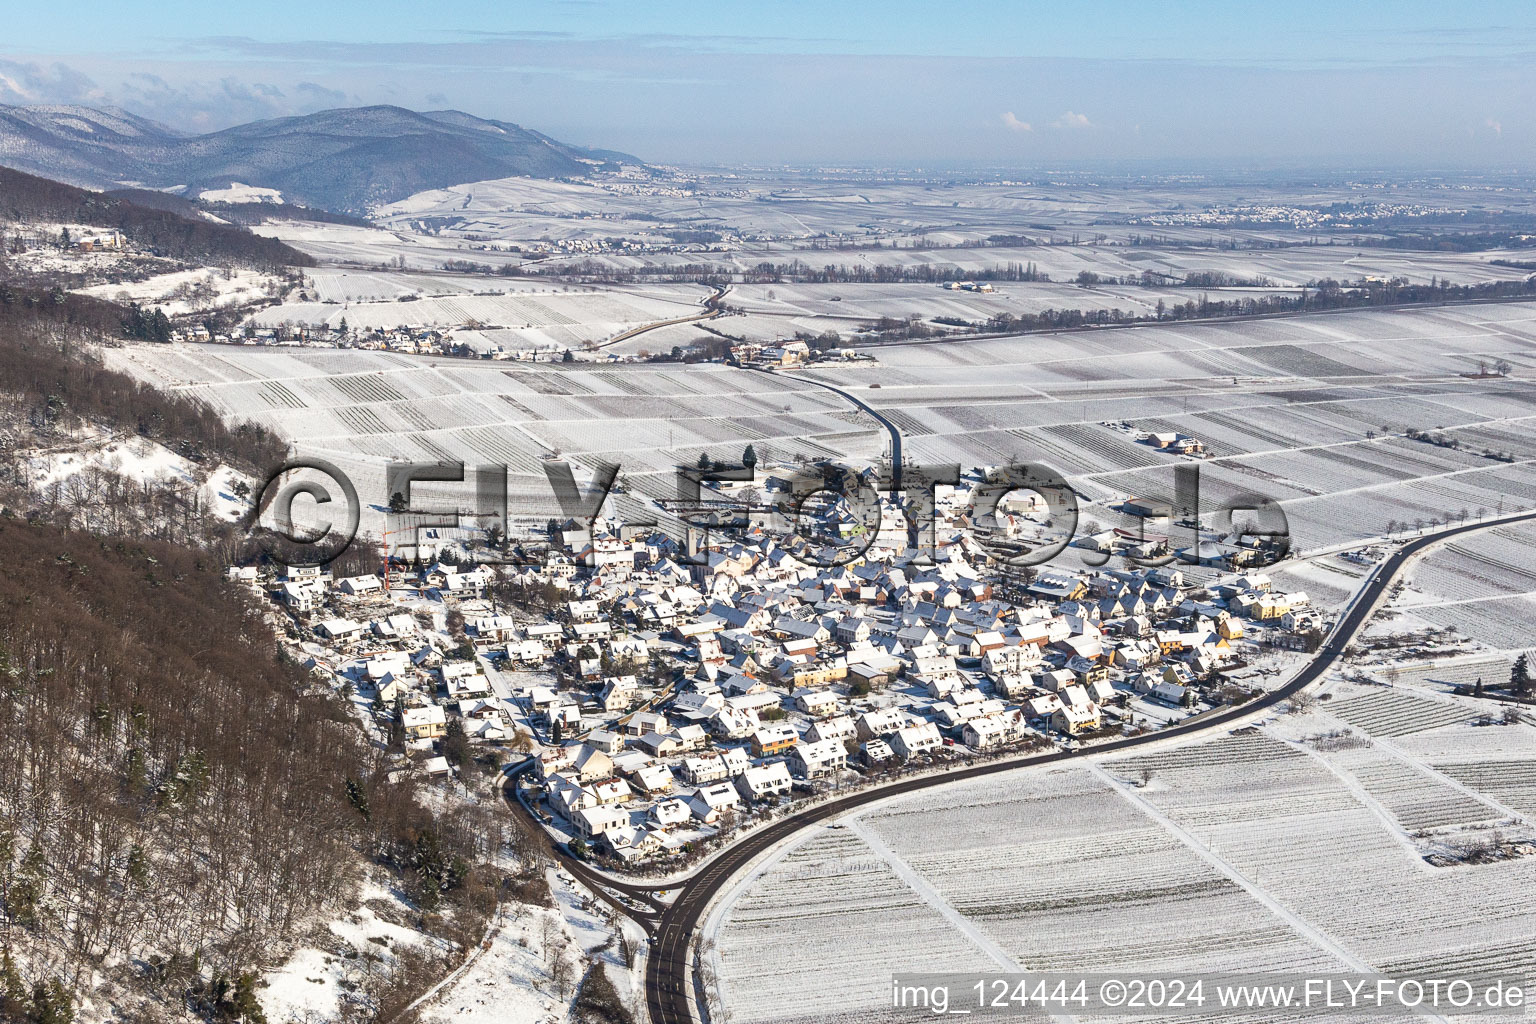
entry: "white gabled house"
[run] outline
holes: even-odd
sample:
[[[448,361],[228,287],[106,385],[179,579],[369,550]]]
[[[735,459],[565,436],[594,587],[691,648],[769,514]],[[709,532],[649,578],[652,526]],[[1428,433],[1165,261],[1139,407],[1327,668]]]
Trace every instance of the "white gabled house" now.
[[[577,833],[586,838],[591,839],[610,830],[627,827],[629,823],[629,812],[622,808],[610,806],[598,806],[576,810],[571,816],[570,820]]]
[[[1024,734],[1023,715],[1016,710],[972,719],[965,724],[962,730],[962,739],[965,744],[975,750],[988,750],[1019,740]]]
[[[905,759],[910,759],[920,754],[934,750],[942,746],[943,740],[936,725],[931,722],[921,722],[897,730],[889,739],[892,750],[899,756]]]
[[[717,755],[700,756],[684,758],[682,773],[687,782],[695,786],[702,786],[727,779],[729,774],[724,761]]]
[[[741,799],[735,786],[729,782],[716,782],[699,788],[689,801],[689,809],[694,817],[705,824],[713,824],[719,821],[722,814],[735,810],[741,806]]]
[[[845,714],[812,723],[804,734],[804,741],[813,743],[828,740],[846,741],[858,738],[858,727],[853,718]]]
[[[907,724],[908,718],[904,711],[893,708],[862,713],[857,720],[857,737],[862,741],[885,736],[895,732]]]
[[[671,770],[664,764],[651,764],[638,769],[631,773],[631,779],[645,794],[653,796],[670,792],[673,786],[673,778]]]
[[[822,776],[845,769],[847,765],[847,748],[843,740],[827,739],[820,741],[800,744],[791,749],[788,756],[790,768],[797,774],[808,779]]]
[[[787,767],[783,761],[776,761],[771,763],[750,768],[735,779],[735,787],[744,800],[766,800],[789,793],[793,783]]]
[[[688,803],[684,800],[673,798],[658,801],[650,810],[650,817],[659,827],[666,828],[678,825],[690,820],[691,814]]]
[[[354,596],[381,591],[383,587],[383,580],[377,575],[371,574],[344,578],[336,582],[337,589],[344,593]]]

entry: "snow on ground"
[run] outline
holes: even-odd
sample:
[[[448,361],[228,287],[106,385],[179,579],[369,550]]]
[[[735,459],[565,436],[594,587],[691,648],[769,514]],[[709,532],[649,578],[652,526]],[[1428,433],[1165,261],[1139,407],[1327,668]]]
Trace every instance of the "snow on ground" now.
[[[473,329],[496,329],[498,343],[508,348],[561,347],[579,348],[587,342],[601,342],[622,331],[651,322],[671,320],[704,312],[703,301],[710,291],[702,286],[617,287],[501,288],[477,294],[441,284],[427,275],[415,275],[414,285],[421,291],[400,292],[388,301],[290,301],[264,309],[253,318],[256,325],[323,324],[336,328],[344,318],[351,329],[469,326]],[[391,284],[410,279],[394,275]],[[328,278],[334,293],[336,278]]]
[[[421,1019],[428,1024],[548,1024],[567,1019],[571,996],[561,997],[553,985],[545,942],[552,939],[574,963],[578,954],[592,958],[607,972],[621,998],[632,1000],[642,984],[638,971],[624,967],[615,948],[613,924],[593,911],[601,905],[563,873],[550,869],[545,876],[557,903],[554,910],[517,905],[504,908],[498,928],[478,957],[421,1006]]]
[[[204,399],[233,419],[264,423],[283,436],[302,440],[301,451],[329,460],[351,476],[363,503],[363,531],[376,532],[383,523],[386,461],[460,460],[469,465],[508,465],[511,515],[545,522],[555,506],[541,456],[558,452],[586,469],[599,459],[620,463],[630,492],[609,498],[617,513],[651,519],[655,512],[641,509],[637,495],[676,496],[676,465],[694,463],[701,451],[734,459],[752,442],[760,459],[819,458],[843,451],[871,459],[881,450],[875,422],[854,413],[843,399],[803,382],[714,365],[576,366],[421,358],[381,352],[224,346],[129,346],[108,352],[109,362],[136,376]],[[423,489],[424,502],[456,492],[453,486]]]
[[[371,880],[363,885],[358,908],[319,929],[311,936],[309,944],[293,952],[281,966],[263,975],[264,984],[257,993],[267,1018],[274,1022],[337,1020],[340,999],[345,987],[356,984],[370,959],[392,961],[395,950],[432,947],[442,952],[443,943],[424,934],[379,918],[374,905],[399,905],[399,894]]]
[[[171,316],[215,309],[241,306],[276,297],[287,287],[281,278],[255,271],[231,269],[227,270],[197,269],[156,275],[139,282],[97,285],[79,289],[80,293],[125,304],[132,302],[161,308]]]
[[[125,439],[102,438],[85,442],[77,448],[26,457],[32,487],[39,489],[62,483],[88,469],[110,472],[141,484],[177,483],[198,486],[206,508],[219,519],[236,519],[248,510],[250,501],[235,494],[238,485],[252,486],[251,478],[230,467],[218,464],[208,471],[157,443],[141,437],[130,437]]]
[[[33,485],[39,487],[59,482],[86,469],[93,468],[112,472],[126,477],[138,483],[161,483],[172,480],[190,483],[195,481],[194,467],[192,463],[157,443],[140,438],[130,438],[125,440],[109,440],[81,450],[34,456],[28,460]]]
[[[524,913],[503,915],[501,927],[490,940],[490,946],[466,969],[421,1007],[420,1019],[425,1022],[453,1022],[457,1024],[547,1024],[565,1019],[568,1004],[555,995],[542,948],[542,923],[554,915],[551,911],[522,908]]]
[[[235,181],[225,188],[204,190],[197,197],[206,202],[221,203],[250,203],[283,204],[282,192],[275,189],[248,185]]]
[[[1489,649],[1516,652],[1536,646],[1536,554],[1536,529],[1524,524],[1498,527],[1439,547],[1413,565],[1404,592],[1393,601],[1391,608],[1400,617],[1379,627],[1377,632],[1400,632],[1410,628],[1452,628],[1461,636]]]
[[[547,454],[620,462],[638,493],[675,496],[674,467],[707,453],[734,458],[751,441],[762,458],[877,458],[886,441],[871,418],[797,376],[845,386],[881,410],[903,433],[903,453],[920,463],[978,466],[1030,460],[1058,469],[1087,499],[1086,516],[1119,526],[1113,506],[1128,495],[1171,498],[1174,465],[1198,465],[1204,510],[1257,493],[1281,504],[1295,548],[1310,553],[1382,537],[1388,524],[1442,518],[1454,511],[1536,506],[1536,452],[1528,442],[1532,413],[1529,343],[1536,343],[1536,304],[1515,304],[1422,311],[1353,313],[1323,318],[1213,325],[1177,325],[960,343],[879,347],[877,367],[820,368],[771,377],[714,365],[572,366],[415,358],[396,354],[333,350],[135,346],[109,352],[110,362],[160,386],[183,386],[232,417],[255,419],[321,457],[340,459],[363,491],[388,459],[506,463],[542,519],[551,509],[540,461]],[[512,293],[365,304],[407,320],[428,303],[440,303],[445,318],[502,322],[539,313],[542,333],[599,331],[626,306],[638,320],[696,308],[675,300],[644,308],[632,292]],[[1336,560],[1295,569],[1295,583],[1325,605],[1353,589],[1359,571]],[[1204,440],[1211,457],[1195,463],[1135,443],[1117,423],[1139,430],[1183,432]],[[1496,354],[1529,364],[1506,382],[1470,381],[1457,375],[1479,357]],[[1406,429],[1439,427],[1467,438],[1459,450],[1409,440]],[[336,322],[362,305],[312,304]],[[1485,458],[1484,446],[1515,452],[1512,464]],[[1445,616],[1477,614],[1481,606],[1451,607]]]
[[[1028,768],[881,802],[829,826],[807,829],[726,894],[713,920],[726,1008],[737,1021],[880,1020],[892,970],[1024,970],[1309,971],[1528,971],[1536,959],[1532,907],[1536,905],[1536,855],[1478,864],[1458,861],[1467,851],[1530,837],[1536,728],[1526,725],[1472,727],[1479,703],[1442,694],[1417,696],[1332,678],[1309,711],[1277,713],[1259,730],[1157,744],[1130,757],[1107,755],[1087,765]],[[895,910],[901,923],[887,926],[881,916]]]

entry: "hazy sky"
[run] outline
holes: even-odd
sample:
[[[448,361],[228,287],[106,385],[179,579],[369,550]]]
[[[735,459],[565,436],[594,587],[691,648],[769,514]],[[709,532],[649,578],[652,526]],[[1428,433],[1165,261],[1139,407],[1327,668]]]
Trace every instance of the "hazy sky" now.
[[[1536,146],[1536,4],[1354,0],[1261,5],[1239,2],[960,3],[908,2],[609,2],[594,0],[422,3],[263,2],[5,3],[0,9],[0,103],[117,105],[185,130],[206,131],[253,119],[355,104],[392,103],[416,109],[456,108],[533,127],[570,142],[624,149],[656,162],[1030,165],[1115,160],[1250,166],[1527,168]]]

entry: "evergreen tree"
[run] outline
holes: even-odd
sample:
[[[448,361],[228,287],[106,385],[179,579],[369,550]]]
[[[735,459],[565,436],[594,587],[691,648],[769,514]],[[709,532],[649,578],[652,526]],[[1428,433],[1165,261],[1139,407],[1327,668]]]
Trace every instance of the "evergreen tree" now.
[[[754,468],[757,463],[757,457],[753,445],[749,443],[744,450],[742,458],[742,464],[749,469]]]
[[[469,742],[460,719],[456,717],[447,722],[441,748],[443,754],[450,764],[457,767],[468,763],[472,758]]]
[[[130,850],[126,866],[126,875],[131,886],[140,888],[148,881],[148,861],[142,846],[135,843]]]
[[[266,1018],[255,993],[258,979],[255,972],[246,971],[239,976],[229,1001],[231,1015],[250,1024],[266,1024]]]
[[[158,342],[167,343],[171,341],[172,324],[163,309],[157,307],[150,319],[150,340]]]
[[[1529,695],[1531,688],[1531,681],[1527,654],[1522,653],[1516,659],[1512,668],[1510,678],[1510,689],[1513,694],[1523,697]]]
[[[360,784],[353,778],[347,778],[345,782],[346,792],[348,800],[361,815],[365,821],[371,820],[371,810],[366,792]]]
[[[390,750],[398,750],[403,748],[406,738],[403,724],[404,702],[402,696],[397,695],[394,704],[387,743]]]
[[[124,787],[132,795],[142,795],[147,786],[147,770],[144,757],[140,748],[134,747],[127,752],[127,756],[124,777]]]
[[[59,980],[56,978],[47,983],[40,981],[34,984],[30,1019],[36,1024],[73,1024],[73,1007],[70,995]]]
[[[17,969],[8,945],[0,953],[0,1020],[11,1022],[25,1019],[27,1007],[27,993],[25,985]]]

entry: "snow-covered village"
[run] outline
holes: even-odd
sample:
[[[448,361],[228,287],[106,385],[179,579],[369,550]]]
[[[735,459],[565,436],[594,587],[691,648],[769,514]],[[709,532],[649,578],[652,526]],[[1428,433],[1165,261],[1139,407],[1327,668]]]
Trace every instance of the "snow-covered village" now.
[[[397,559],[375,574],[340,578],[318,568],[232,569],[231,574],[263,590],[290,618],[287,634],[295,658],[348,691],[402,754],[400,771],[439,775],[473,770],[478,748],[533,754],[517,792],[557,839],[584,856],[636,866],[684,862],[735,832],[809,800],[912,773],[1157,730],[1215,708],[1239,705],[1267,687],[1291,655],[1319,647],[1331,613],[1312,608],[1305,592],[1279,590],[1263,571],[1153,559],[1161,567],[1021,570],[997,562],[969,534],[970,490],[987,476],[979,469],[936,502],[937,551],[911,547],[902,509],[887,500],[873,540],[845,559],[750,526],[700,546],[698,532],[678,540],[601,515],[589,523],[553,523],[541,557],[479,565],[471,554],[412,567]],[[1235,549],[1263,555],[1258,544]]]

